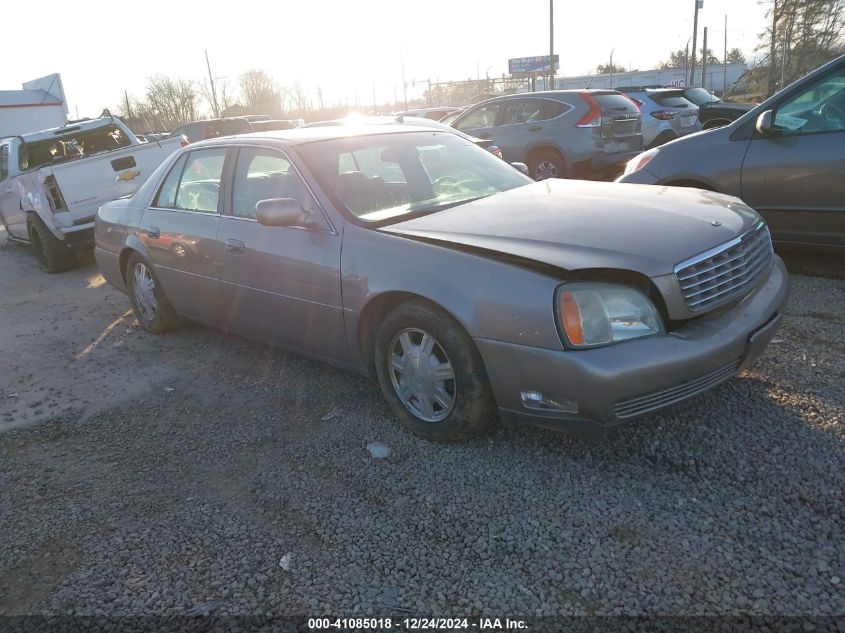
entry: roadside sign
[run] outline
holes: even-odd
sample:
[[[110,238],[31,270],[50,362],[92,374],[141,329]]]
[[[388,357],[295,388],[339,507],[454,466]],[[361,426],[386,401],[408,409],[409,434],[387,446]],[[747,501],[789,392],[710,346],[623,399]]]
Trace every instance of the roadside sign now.
[[[517,58],[508,59],[509,75],[549,72],[550,64],[548,55],[540,56]],[[559,63],[559,55],[553,55],[553,60],[556,70]]]

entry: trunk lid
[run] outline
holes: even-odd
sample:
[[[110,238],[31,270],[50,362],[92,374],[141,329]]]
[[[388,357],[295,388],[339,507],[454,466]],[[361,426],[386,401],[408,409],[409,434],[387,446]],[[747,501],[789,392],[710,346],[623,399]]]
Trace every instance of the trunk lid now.
[[[641,134],[641,115],[638,107],[634,102],[618,92],[594,92],[589,94],[602,110],[601,129],[601,137],[607,139],[627,139]]]

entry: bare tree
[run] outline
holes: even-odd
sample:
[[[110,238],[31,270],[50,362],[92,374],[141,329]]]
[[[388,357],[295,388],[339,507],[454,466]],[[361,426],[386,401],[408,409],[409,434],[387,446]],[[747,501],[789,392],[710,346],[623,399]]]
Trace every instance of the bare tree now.
[[[182,123],[198,119],[198,110],[197,105],[198,95],[192,81],[181,79],[174,79],[161,75],[157,75],[148,80],[145,101],[137,104],[139,114],[156,119],[169,130]]]
[[[845,44],[845,0],[773,0],[767,15],[770,26],[761,35],[758,50],[768,51],[768,94],[797,79],[841,53]]]
[[[682,49],[671,52],[667,61],[664,61],[659,64],[659,68],[664,69],[673,69],[686,68],[688,63],[687,56],[687,51]]]
[[[728,51],[726,61],[729,64],[739,64],[746,63],[746,58],[742,51],[738,48],[733,48]]]
[[[297,80],[292,86],[284,89],[285,94],[289,103],[290,108],[300,115],[306,114],[311,108],[311,102],[308,93]]]
[[[262,113],[280,116],[282,110],[280,92],[271,76],[263,71],[254,69],[241,74],[239,80],[240,90],[244,107],[249,111],[255,113]]]

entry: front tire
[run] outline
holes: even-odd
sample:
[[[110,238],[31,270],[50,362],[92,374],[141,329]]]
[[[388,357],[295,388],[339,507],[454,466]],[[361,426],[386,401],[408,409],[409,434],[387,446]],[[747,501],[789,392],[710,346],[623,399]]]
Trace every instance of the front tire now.
[[[471,339],[454,319],[424,301],[410,301],[395,308],[386,316],[378,332],[375,349],[376,371],[381,388],[389,405],[402,424],[413,433],[431,441],[444,442],[460,441],[485,432],[493,424],[495,412],[494,401],[482,359]]]
[[[40,269],[48,273],[56,273],[70,270],[76,266],[76,258],[65,242],[56,238],[48,228],[41,218],[33,213],[30,213],[27,218],[27,226],[30,243]]]
[[[127,286],[133,311],[142,328],[152,333],[158,334],[173,330],[179,326],[179,319],[167,298],[156,275],[149,266],[140,256],[133,254],[128,259],[125,273]]]

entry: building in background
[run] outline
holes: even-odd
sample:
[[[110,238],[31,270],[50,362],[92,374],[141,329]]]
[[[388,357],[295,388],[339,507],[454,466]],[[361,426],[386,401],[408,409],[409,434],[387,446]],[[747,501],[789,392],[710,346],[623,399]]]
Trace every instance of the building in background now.
[[[0,90],[0,137],[18,135],[65,125],[68,119],[68,108],[60,75],[56,73],[24,83],[21,90]]]
[[[570,77],[555,77],[555,89],[572,89],[583,88],[606,89],[628,86],[670,86],[685,87],[688,70],[684,68],[660,69],[607,74],[589,75]],[[747,63],[740,64],[716,64],[707,66],[704,87],[720,95],[725,87],[728,91],[737,83],[733,92],[742,94],[744,88],[742,80],[748,69]],[[544,77],[537,77],[537,90],[544,90],[546,83]],[[693,85],[702,86],[700,65],[696,70],[696,80]]]

